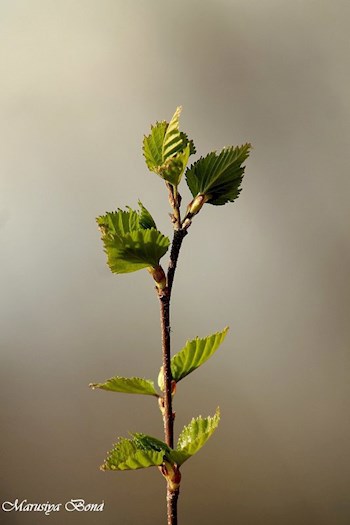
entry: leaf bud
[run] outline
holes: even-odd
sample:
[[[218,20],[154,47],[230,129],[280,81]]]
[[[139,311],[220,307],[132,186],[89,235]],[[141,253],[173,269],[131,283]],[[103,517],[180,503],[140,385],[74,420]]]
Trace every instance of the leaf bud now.
[[[158,289],[163,291],[166,287],[166,278],[165,273],[163,269],[159,264],[157,267],[149,267],[147,268],[149,272],[152,276],[156,283]]]

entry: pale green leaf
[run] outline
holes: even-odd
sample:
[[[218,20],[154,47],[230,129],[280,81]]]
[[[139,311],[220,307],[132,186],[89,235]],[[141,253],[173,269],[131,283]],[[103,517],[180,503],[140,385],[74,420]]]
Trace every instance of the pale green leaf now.
[[[107,257],[108,265],[113,273],[129,273],[144,268],[158,266],[160,258],[167,252],[170,243],[169,239],[158,231],[153,228],[151,229],[133,231],[123,236],[111,235],[103,237],[103,240]]]
[[[176,450],[177,454],[177,464],[180,465],[200,450],[218,426],[220,418],[220,412],[217,408],[216,414],[212,417],[203,418],[200,416],[196,418],[193,418],[189,425],[185,426],[179,437]]]
[[[182,108],[178,106],[168,126],[167,127],[163,142],[162,153],[163,163],[167,161],[169,158],[174,157],[178,153],[183,150],[184,146],[181,134],[179,130],[179,119]]]
[[[224,148],[220,153],[213,152],[201,158],[186,170],[186,177],[187,183],[192,194],[195,198],[199,194],[203,194],[207,196],[207,202],[214,205],[222,205],[228,202],[233,202],[238,196],[241,190],[240,185],[242,181],[245,168],[242,164],[248,158],[251,147],[252,146],[248,143],[241,146]]]
[[[173,379],[177,382],[179,381],[192,372],[204,363],[214,354],[225,338],[228,331],[228,326],[223,331],[215,333],[204,338],[196,338],[187,342],[184,348],[172,357],[171,362],[171,370]]]
[[[111,234],[112,235],[117,234],[122,236],[126,234],[139,229],[140,227],[140,218],[138,212],[128,208],[126,211],[118,209],[118,211],[108,212],[103,216],[101,216],[96,219],[98,225],[103,235]]]
[[[103,383],[91,383],[89,386],[94,389],[101,389],[109,391],[124,393],[139,394],[156,396],[159,397],[155,389],[153,381],[141,378],[135,377],[127,378],[116,376],[107,380]]]
[[[156,450],[152,447],[147,448],[136,439],[129,439],[121,438],[114,446],[112,450],[109,453],[104,463],[101,467],[102,470],[134,470],[142,468],[146,468],[152,466],[160,466],[163,462],[164,454],[164,450]]]
[[[134,210],[129,207],[125,210],[118,209],[118,211],[108,212],[103,216],[98,217],[96,220],[103,234],[117,234],[122,236],[134,230],[156,228],[156,225],[151,215],[139,199],[138,203],[139,205],[139,211]]]

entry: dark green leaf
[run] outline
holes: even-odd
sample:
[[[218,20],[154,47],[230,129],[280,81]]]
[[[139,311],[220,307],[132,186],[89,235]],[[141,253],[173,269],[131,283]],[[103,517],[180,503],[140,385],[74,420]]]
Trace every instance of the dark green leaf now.
[[[143,205],[140,200],[138,203],[140,208],[139,223],[141,227],[145,229],[150,229],[152,228],[157,229],[156,224],[153,218],[149,212]]]
[[[192,194],[195,198],[199,194],[203,194],[208,197],[207,202],[214,205],[222,205],[228,202],[233,202],[238,196],[241,190],[240,188],[245,168],[242,164],[249,156],[251,145],[248,143],[242,146],[225,148],[219,153],[213,152],[201,158],[186,170],[186,177],[187,183]]]

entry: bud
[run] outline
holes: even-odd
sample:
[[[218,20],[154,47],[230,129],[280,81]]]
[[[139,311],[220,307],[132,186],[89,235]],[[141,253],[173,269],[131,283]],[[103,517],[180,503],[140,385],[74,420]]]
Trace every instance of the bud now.
[[[191,202],[188,207],[187,210],[186,217],[190,218],[199,213],[199,212],[204,204],[209,200],[210,196],[209,196],[205,194],[198,194]]]
[[[156,267],[148,267],[147,269],[154,279],[159,290],[164,290],[166,287],[166,277],[163,269],[160,265]]]
[[[160,470],[162,474],[165,478],[167,480],[168,486],[171,492],[174,492],[179,489],[181,480],[181,474],[179,469],[177,465],[176,464],[172,464],[165,460],[163,464],[160,468]]]

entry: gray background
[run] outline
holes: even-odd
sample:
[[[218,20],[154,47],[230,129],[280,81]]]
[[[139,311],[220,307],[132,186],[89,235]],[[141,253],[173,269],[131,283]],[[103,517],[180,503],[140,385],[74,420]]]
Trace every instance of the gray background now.
[[[74,497],[106,504],[101,514],[0,514],[4,524],[164,524],[164,481],[155,469],[123,473],[102,473],[97,468],[116,437],[132,430],[161,436],[162,426],[157,408],[150,398],[89,391],[88,384],[117,374],[156,377],[159,366],[158,304],[146,271],[115,277],[107,269],[94,217],[124,204],[135,206],[139,197],[150,208],[162,232],[171,234],[166,194],[161,180],[147,171],[141,153],[142,136],[156,119],[169,119],[178,104],[183,104],[182,127],[194,138],[200,155],[225,145],[251,141],[254,147],[239,201],[223,207],[205,206],[186,239],[174,290],[173,329],[174,350],[196,335],[204,336],[229,324],[232,330],[216,358],[181,384],[176,397],[176,432],[194,415],[213,413],[219,403],[222,413],[220,428],[203,451],[184,466],[180,510],[180,524],[295,525],[345,525],[350,522],[349,477],[349,203],[349,2],[267,0],[149,2],[109,0],[0,0],[1,207],[0,211],[1,261],[1,501],[27,498],[31,502],[64,502]],[[189,200],[188,188],[183,188],[184,202]]]

